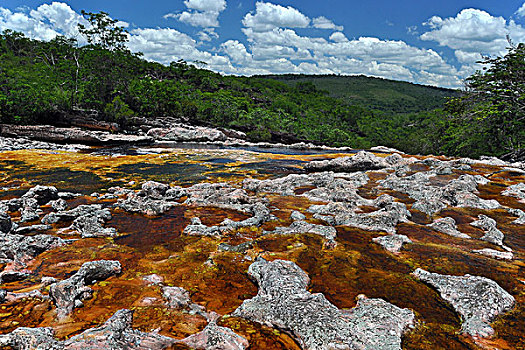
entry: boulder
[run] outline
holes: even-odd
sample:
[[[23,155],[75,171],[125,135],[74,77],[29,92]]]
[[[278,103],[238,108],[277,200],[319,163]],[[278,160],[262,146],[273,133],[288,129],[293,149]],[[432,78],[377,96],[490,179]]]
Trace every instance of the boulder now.
[[[446,218],[441,218],[436,220],[432,223],[427,225],[435,230],[450,236],[467,239],[471,238],[470,236],[459,231],[458,231],[457,227],[456,222],[453,218],[449,217],[444,217]]]
[[[513,308],[515,301],[514,297],[502,288],[494,281],[484,277],[468,275],[461,276],[441,275],[436,273],[432,273],[418,268],[413,274],[420,280],[432,286],[437,289],[443,299],[450,303],[455,310],[462,316],[462,331],[474,337],[488,337],[493,335],[494,331],[490,325],[496,316],[506,312]]]
[[[393,234],[382,236],[373,238],[372,241],[379,244],[384,248],[389,251],[393,253],[397,253],[402,249],[403,244],[412,243],[412,241],[405,235]]]
[[[352,172],[361,171],[376,170],[390,167],[397,164],[392,164],[386,161],[386,159],[381,157],[376,156],[372,153],[364,151],[360,151],[355,155],[351,157],[341,157],[330,160],[316,161],[312,161],[305,165],[304,169],[309,172],[329,171],[340,172]]]
[[[91,262],[84,263],[76,273],[67,279],[50,286],[50,296],[57,308],[57,314],[59,319],[64,318],[72,312],[74,308],[83,306],[82,301],[91,297],[93,291],[87,286],[97,281],[101,281],[113,276],[120,274],[121,270],[121,264],[117,261],[100,260]]]
[[[216,129],[194,126],[182,125],[166,128],[152,128],[147,132],[147,136],[159,141],[193,142],[214,141],[224,141],[228,138],[224,133]]]
[[[472,222],[471,225],[482,229],[485,231],[485,235],[480,239],[494,244],[495,244],[509,250],[511,249],[507,247],[502,243],[505,237],[503,233],[497,228],[497,224],[495,220],[485,215],[481,214],[476,221]]]
[[[309,279],[305,272],[294,263],[289,261],[277,260],[269,262],[259,257],[249,268],[248,272],[250,276],[256,280],[259,287],[258,295],[253,298],[246,300],[232,315],[237,316],[287,331],[300,345],[304,349],[375,349],[386,350],[401,349],[401,338],[404,331],[414,323],[414,315],[412,311],[399,308],[381,299],[368,299],[361,296],[355,309],[347,311],[340,310],[326,299],[323,294],[317,293],[313,294],[307,291]]]

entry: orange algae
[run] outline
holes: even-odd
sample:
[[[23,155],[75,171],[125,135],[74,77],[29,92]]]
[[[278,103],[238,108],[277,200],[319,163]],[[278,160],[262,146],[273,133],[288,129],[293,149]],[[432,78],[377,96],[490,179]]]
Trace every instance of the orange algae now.
[[[327,250],[322,238],[312,234],[284,236],[262,235],[262,231],[291,224],[290,214],[294,209],[305,213],[309,222],[318,223],[305,210],[314,203],[300,195],[312,188],[299,188],[294,196],[265,195],[277,220],[265,224],[260,228],[244,228],[233,231],[220,238],[184,236],[182,232],[192,217],[199,217],[205,225],[217,225],[226,218],[238,221],[248,218],[245,213],[216,208],[177,206],[162,216],[152,217],[112,210],[113,218],[105,225],[117,228],[119,235],[116,239],[82,239],[39,256],[27,267],[34,272],[27,280],[3,285],[10,291],[28,291],[37,286],[42,276],[68,278],[85,262],[101,259],[120,260],[123,274],[92,285],[95,295],[65,321],[57,324],[53,305],[48,301],[28,298],[0,307],[0,333],[4,334],[20,326],[35,327],[52,326],[61,340],[102,324],[117,310],[127,308],[135,310],[134,327],[147,332],[157,329],[164,335],[180,339],[202,330],[207,322],[202,317],[167,308],[159,286],[146,284],[143,277],[154,273],[162,277],[165,285],[182,287],[189,291],[192,301],[222,315],[231,314],[244,300],[257,295],[257,287],[247,275],[247,268],[258,255],[270,260],[283,259],[295,261],[311,278],[309,291],[322,293],[339,308],[353,308],[360,293],[415,310],[419,325],[403,337],[403,349],[478,349],[475,340],[461,334],[461,320],[455,311],[431,288],[416,280],[410,273],[419,267],[444,274],[477,274],[493,279],[516,298],[517,306],[510,312],[497,318],[493,325],[497,333],[493,339],[483,341],[485,346],[503,349],[525,349],[525,296],[521,280],[525,280],[525,233],[523,227],[510,223],[516,218],[503,209],[488,211],[449,207],[431,218],[412,209],[412,223],[399,224],[397,233],[409,236],[414,243],[404,246],[399,254],[391,254],[370,240],[385,233],[338,226],[337,247]],[[7,183],[25,188],[48,177],[60,190],[70,188],[70,178],[85,179],[84,192],[106,189],[113,185],[139,186],[145,179],[187,185],[195,181],[219,182],[226,180],[238,185],[247,176],[264,179],[277,175],[269,173],[272,161],[279,161],[278,168],[284,173],[293,168],[300,170],[300,161],[333,158],[340,155],[292,155],[260,154],[243,151],[183,151],[113,157],[85,154],[24,151],[2,153],[3,161],[7,167],[2,179]],[[217,324],[230,328],[250,341],[251,349],[300,349],[293,339],[285,333],[234,317],[221,317]],[[490,175],[492,183],[479,186],[479,196],[485,199],[497,199],[501,204],[525,210],[525,205],[515,198],[501,195],[506,186],[525,180],[523,176],[491,166],[474,166],[474,172]],[[480,214],[489,215],[497,221],[498,227],[505,235],[505,243],[514,250],[515,260],[501,261],[475,254],[472,250],[486,248],[501,249],[479,239],[484,233],[470,224]],[[359,190],[360,195],[371,200],[383,193],[390,194],[410,207],[414,201],[405,195],[394,191],[378,190],[378,182],[389,174],[379,171],[367,173],[371,181]],[[472,236],[472,240],[453,238],[424,226],[435,218],[451,216],[457,221],[459,230]],[[218,252],[219,243],[238,244],[254,239],[253,247],[244,253]],[[92,202],[87,196],[69,201],[72,206]],[[443,184],[459,174],[433,179],[435,185]],[[55,234],[69,223],[60,223],[47,233]],[[411,167],[411,171],[427,171],[427,166]],[[266,169],[258,173],[257,166],[264,163]],[[361,212],[370,212],[374,208],[360,207]],[[176,344],[173,349],[188,348]],[[30,169],[40,169],[38,174]]]

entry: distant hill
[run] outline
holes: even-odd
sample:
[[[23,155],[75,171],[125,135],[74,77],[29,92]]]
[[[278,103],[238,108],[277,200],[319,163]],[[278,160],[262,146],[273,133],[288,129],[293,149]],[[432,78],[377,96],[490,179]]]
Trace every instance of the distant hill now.
[[[426,111],[442,107],[447,98],[460,94],[457,90],[413,84],[406,82],[363,76],[311,75],[300,75],[289,74],[285,75],[266,75],[257,77],[277,80],[294,87],[297,83],[312,82],[317,89],[326,91],[332,97],[343,100],[350,105],[358,105],[367,108],[392,113],[406,113]]]

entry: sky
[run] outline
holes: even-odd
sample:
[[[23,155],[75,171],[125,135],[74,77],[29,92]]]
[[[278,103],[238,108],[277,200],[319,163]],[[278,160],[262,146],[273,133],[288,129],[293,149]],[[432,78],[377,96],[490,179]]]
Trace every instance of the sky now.
[[[146,59],[166,64],[182,59],[188,62],[202,61],[207,63],[206,68],[225,74],[243,75],[296,73],[301,74],[331,74],[352,75],[361,74],[428,85],[457,88],[463,86],[463,80],[481,67],[478,61],[484,56],[503,56],[508,46],[507,35],[516,43],[525,42],[525,0],[400,0],[396,1],[386,0],[303,0],[299,1],[273,0],[269,1],[243,0],[73,0],[69,1],[13,0],[0,0],[0,31],[7,29],[20,31],[35,39],[49,40],[59,34],[77,38],[82,45],[83,41],[77,30],[77,25],[85,22],[79,11],[106,12],[129,31],[129,48],[136,52],[143,52]]]

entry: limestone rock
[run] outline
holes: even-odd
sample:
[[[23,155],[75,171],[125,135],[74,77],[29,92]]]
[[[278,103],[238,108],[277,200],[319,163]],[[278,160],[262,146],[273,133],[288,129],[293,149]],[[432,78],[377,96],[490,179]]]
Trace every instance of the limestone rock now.
[[[494,281],[484,277],[467,275],[461,276],[442,275],[435,273],[431,273],[421,269],[418,269],[412,274],[422,281],[429,284],[437,289],[443,299],[450,303],[455,310],[461,315],[463,320],[462,327],[463,332],[476,337],[488,337],[494,334],[494,330],[491,328],[490,324],[497,315],[508,311],[515,305],[515,298],[507,292]]]
[[[193,349],[212,350],[243,350],[249,347],[249,342],[243,337],[238,335],[228,328],[219,326],[213,321],[208,324],[204,329],[204,330],[180,341]]]
[[[97,281],[101,281],[113,276],[120,274],[121,270],[121,264],[117,261],[100,260],[91,262],[84,263],[80,269],[73,275],[67,279],[50,286],[50,295],[57,308],[57,314],[59,318],[63,318],[72,312],[74,308],[82,306],[82,301],[91,297],[92,290],[87,286]]]
[[[455,237],[468,239],[472,238],[470,236],[461,232],[457,228],[456,221],[451,217],[441,218],[436,220],[432,223],[427,225],[435,230],[448,235]]]
[[[308,275],[293,262],[275,259],[272,263],[260,258],[249,267],[248,274],[257,281],[259,288],[257,296],[244,302],[232,315],[241,317],[273,327],[285,330],[296,339],[303,349],[401,349],[401,337],[403,333],[414,321],[414,315],[412,311],[399,308],[381,299],[372,299],[360,298],[357,307],[349,311],[340,310],[328,301],[323,294],[312,294],[306,290],[309,280]]]
[[[379,244],[389,251],[393,253],[397,253],[402,249],[403,244],[412,243],[412,241],[405,235],[393,234],[382,236],[373,238],[372,241]]]

